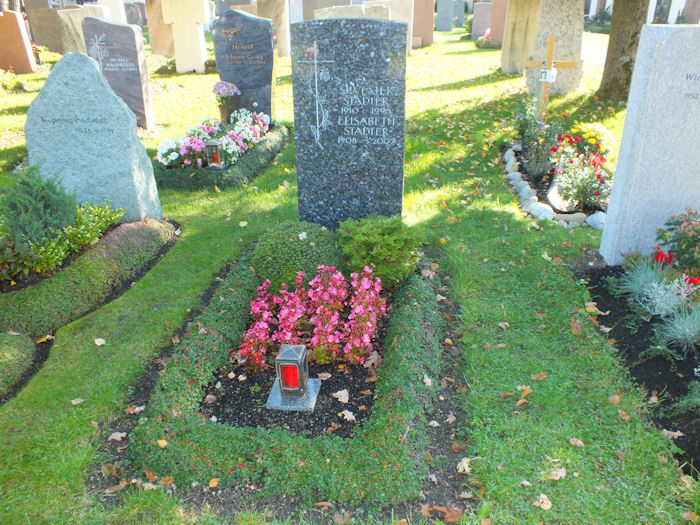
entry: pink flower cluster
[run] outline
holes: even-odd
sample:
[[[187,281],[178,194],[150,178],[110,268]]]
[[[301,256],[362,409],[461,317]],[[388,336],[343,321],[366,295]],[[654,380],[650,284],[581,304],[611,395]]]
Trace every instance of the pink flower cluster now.
[[[194,136],[187,136],[179,152],[180,155],[183,159],[183,163],[186,165],[191,165],[193,161],[197,163],[197,165],[201,167],[202,163],[201,152],[205,150],[206,145],[203,139]]]
[[[353,272],[349,286],[343,274],[334,267],[319,266],[317,274],[309,283],[309,290],[304,289],[304,272],[298,272],[291,292],[283,282],[278,296],[269,294],[270,281],[266,280],[258,289],[258,296],[251,301],[251,313],[254,319],[238,352],[250,373],[256,373],[266,369],[265,355],[273,343],[309,344],[313,347],[312,358],[322,364],[334,361],[346,361],[353,364],[362,364],[372,351],[372,341],[375,335],[379,318],[386,310],[385,299],[379,297],[382,289],[380,278],[374,277],[372,268],[365,266],[361,276]]]

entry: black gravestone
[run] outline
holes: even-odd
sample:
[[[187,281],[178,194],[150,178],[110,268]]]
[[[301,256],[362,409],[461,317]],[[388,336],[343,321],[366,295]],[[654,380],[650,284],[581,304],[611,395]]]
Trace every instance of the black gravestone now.
[[[114,92],[123,99],[136,116],[138,126],[150,130],[153,126],[153,118],[143,37],[140,29],[136,26],[117,23],[103,18],[87,17],[81,22],[88,56],[94,59]]]
[[[235,84],[241,92],[240,107],[271,115],[271,87],[273,67],[273,46],[271,21],[239,11],[227,10],[213,24],[213,37],[216,62],[219,75],[222,80]]]
[[[406,23],[367,19],[328,19],[292,24],[291,28],[295,135],[299,209],[300,220],[312,221],[334,229],[342,220],[377,215],[389,216],[400,215],[402,211],[405,115]]]

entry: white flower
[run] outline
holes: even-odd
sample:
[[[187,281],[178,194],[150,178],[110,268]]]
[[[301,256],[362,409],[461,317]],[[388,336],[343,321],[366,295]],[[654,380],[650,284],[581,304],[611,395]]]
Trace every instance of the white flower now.
[[[305,240],[307,237],[307,233],[305,232],[301,232],[303,233],[298,234],[299,239],[301,240]]]

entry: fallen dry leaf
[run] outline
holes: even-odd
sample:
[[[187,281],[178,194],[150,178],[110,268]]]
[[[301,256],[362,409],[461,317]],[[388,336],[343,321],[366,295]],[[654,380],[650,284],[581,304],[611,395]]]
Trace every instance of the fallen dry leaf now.
[[[528,385],[518,385],[517,390],[521,392],[521,398],[525,398],[528,395],[533,392],[532,388]]]
[[[451,424],[455,422],[456,420],[456,419],[455,415],[451,412],[450,411],[448,415],[446,418],[446,423]]]
[[[570,441],[571,446],[576,447],[584,447],[584,444],[580,439],[576,438],[571,438]]]
[[[620,418],[627,422],[631,421],[631,417],[625,412],[621,410],[618,410],[618,415],[619,413]]]
[[[243,228],[247,226],[248,224],[248,222],[246,221],[240,221],[239,223],[239,227]]]
[[[345,511],[347,512],[342,513],[344,514],[336,513],[333,515],[333,522],[338,525],[343,525],[351,523],[352,516],[351,516],[350,512]]]
[[[164,448],[168,446],[168,442],[166,440],[162,439],[161,439],[157,441],[157,443],[160,448]]]
[[[507,330],[510,326],[508,322],[507,321],[503,321],[498,323],[498,326],[504,330]]]
[[[463,514],[463,509],[459,508],[449,508],[442,519],[446,523],[453,523],[460,522]]]
[[[123,432],[114,432],[109,436],[108,441],[120,441],[125,437],[127,436],[127,433]]]
[[[662,432],[663,435],[671,439],[676,439],[685,435],[683,432],[679,431],[670,431],[666,429],[663,429]]]
[[[528,400],[524,398],[520,398],[522,399],[519,399],[515,406],[518,407],[523,405],[529,402],[528,401]]]
[[[684,519],[691,522],[692,523],[698,523],[698,517],[696,513],[692,511],[687,511],[682,514],[683,519]]]
[[[150,482],[154,482],[157,478],[156,474],[151,471],[150,469],[146,468],[144,472],[145,472],[147,478]]]
[[[94,339],[94,344],[97,346],[102,346],[106,344],[105,340],[101,338],[98,338]]]
[[[323,501],[321,502],[319,502],[315,503],[315,506],[322,509],[322,510],[326,511],[333,507],[334,506],[332,503]]]
[[[144,406],[140,406],[130,405],[125,408],[124,411],[127,414],[137,414],[142,413],[145,408],[145,404]]]
[[[583,326],[581,322],[577,318],[573,317],[572,316],[571,325],[571,330],[574,335],[581,335],[583,330]]]
[[[458,473],[467,474],[471,473],[471,470],[470,463],[472,459],[470,458],[465,458],[467,457],[461,459],[457,466],[457,471]]]
[[[456,441],[453,441],[451,449],[456,453],[459,453],[465,450],[466,446]]]
[[[219,484],[219,478],[212,478],[209,482],[209,487],[212,488],[216,488]]]
[[[504,392],[500,394],[500,396],[505,398],[506,397],[510,397],[515,395],[514,393],[508,392]]]
[[[658,394],[657,390],[653,390],[651,395],[649,398],[648,403],[650,404],[654,404],[658,403]]]
[[[518,484],[521,486],[525,487],[529,487],[533,484],[527,480],[523,480]]]
[[[175,481],[173,477],[171,476],[164,476],[166,477],[162,477],[160,480],[161,485],[167,486],[172,484]]]
[[[600,311],[597,307],[597,303],[595,302],[586,302],[584,306],[585,306],[586,311],[593,314],[604,316],[606,316],[610,314],[609,310],[605,312]]]
[[[207,404],[211,404],[215,402],[217,398],[213,395],[212,394],[208,394],[204,399],[204,402]]]
[[[546,495],[541,493],[538,498],[533,504],[533,505],[538,507],[542,509],[543,510],[549,510],[552,508],[552,504],[548,497]]]
[[[331,374],[326,372],[323,372],[318,374],[318,378],[322,380],[323,381],[330,379],[332,376]]]
[[[422,380],[426,387],[430,388],[433,386],[433,382],[431,378],[430,378],[426,375],[424,375]]]
[[[547,378],[547,373],[543,371],[544,372],[539,372],[541,373],[531,375],[531,379],[534,381],[539,381],[543,380]]]
[[[371,367],[376,368],[381,364],[383,360],[379,353],[374,349],[369,356],[363,364],[363,368],[369,368]]]
[[[76,398],[71,400],[72,405],[77,405],[83,403],[85,400],[82,398]]]
[[[141,488],[144,490],[153,490],[158,488],[158,486],[150,482],[146,482],[141,484]]]
[[[104,494],[112,494],[122,490],[127,486],[127,482],[123,481],[122,480],[119,484],[108,488],[104,490]]]
[[[553,480],[559,480],[563,479],[566,475],[566,469],[562,467],[562,468],[553,469],[550,473],[548,477],[548,479]]]
[[[480,525],[491,525],[492,521],[491,519],[487,518],[482,518],[480,522]]]
[[[343,418],[344,419],[348,421],[355,421],[356,419],[354,415],[351,411],[347,410],[343,410],[340,414]]]
[[[602,325],[599,325],[598,327],[601,332],[606,334],[610,332],[613,328]]]
[[[337,392],[333,393],[332,392],[332,397],[336,398],[339,402],[344,403],[348,403],[349,399],[349,393],[347,389],[344,389]]]
[[[372,391],[370,390],[362,390],[360,393],[363,395],[372,395]]]
[[[608,399],[609,403],[616,405],[620,404],[621,396],[621,389],[618,388],[615,394],[611,395]]]

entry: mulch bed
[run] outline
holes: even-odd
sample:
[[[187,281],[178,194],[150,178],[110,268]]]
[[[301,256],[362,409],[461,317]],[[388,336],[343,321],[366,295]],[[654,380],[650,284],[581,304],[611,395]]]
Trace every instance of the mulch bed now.
[[[606,277],[618,277],[624,272],[620,266],[605,266],[597,263],[583,275],[588,278],[592,300],[596,302],[598,309],[604,312],[610,310],[610,315],[598,318],[602,324],[613,329],[608,333],[608,338],[616,340],[615,346],[619,351],[632,376],[646,391],[648,396],[655,390],[660,400],[659,408],[654,407],[652,411],[652,419],[659,428],[674,431],[680,430],[685,435],[674,440],[675,444],[685,452],[677,456],[687,473],[690,473],[690,464],[700,465],[700,417],[697,412],[691,411],[679,414],[669,414],[672,403],[687,393],[689,382],[699,379],[694,374],[694,369],[699,364],[690,356],[681,361],[670,361],[659,356],[640,360],[640,355],[653,345],[653,322],[642,323],[632,331],[629,325],[631,310],[625,298],[618,298],[611,295],[607,287]]]

